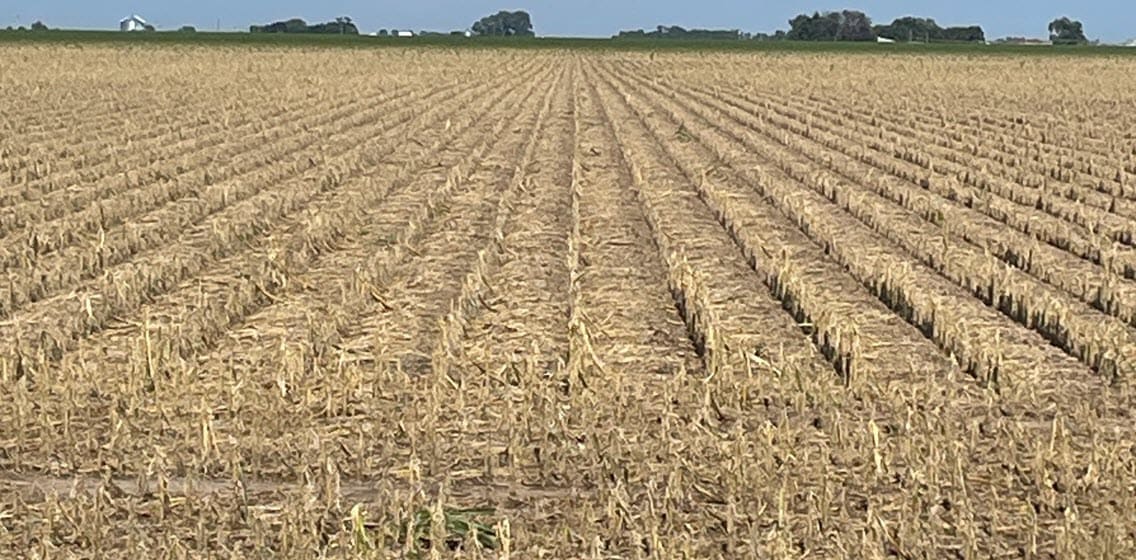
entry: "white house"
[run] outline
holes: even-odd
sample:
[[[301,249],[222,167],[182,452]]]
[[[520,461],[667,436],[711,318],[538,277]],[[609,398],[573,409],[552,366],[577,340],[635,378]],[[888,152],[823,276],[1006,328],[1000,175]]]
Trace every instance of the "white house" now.
[[[414,37],[415,35],[413,31],[399,30],[401,31],[397,31],[396,37]]]
[[[897,42],[893,39],[888,38],[880,36],[882,37],[877,37],[877,42],[880,43],[888,43],[888,44]]]
[[[120,31],[125,32],[144,31],[147,24],[146,20],[135,14],[121,20],[120,21]]]

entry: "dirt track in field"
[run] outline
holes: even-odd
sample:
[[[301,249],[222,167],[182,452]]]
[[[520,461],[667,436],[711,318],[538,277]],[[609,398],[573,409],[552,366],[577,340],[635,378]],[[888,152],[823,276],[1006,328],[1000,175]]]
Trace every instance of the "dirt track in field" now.
[[[0,548],[6,556],[287,557],[381,558],[427,552],[464,557],[648,558],[829,557],[1132,557],[1136,551],[1136,437],[1132,412],[1136,366],[1136,169],[1133,64],[1120,59],[726,55],[414,50],[338,51],[6,47],[0,67],[0,274]],[[477,507],[491,548],[480,549],[441,520]],[[438,516],[408,538],[405,522],[416,512]],[[156,69],[146,79],[113,70],[127,64]]]

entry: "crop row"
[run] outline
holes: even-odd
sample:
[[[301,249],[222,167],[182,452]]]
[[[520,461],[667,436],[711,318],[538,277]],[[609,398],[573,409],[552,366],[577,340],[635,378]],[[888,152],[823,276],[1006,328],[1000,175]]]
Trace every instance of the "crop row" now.
[[[1136,151],[1124,141],[1124,132],[1121,128],[1096,130],[1097,137],[1068,134],[1070,121],[1054,120],[1052,115],[1044,115],[1039,119],[1034,115],[1008,115],[993,107],[986,107],[984,113],[960,114],[946,114],[933,108],[915,105],[909,109],[910,117],[931,125],[938,123],[957,126],[971,136],[1000,143],[1004,146],[1016,146],[1021,154],[1046,154],[1061,161],[1064,169],[1073,170],[1106,182],[1116,180],[1116,173],[1136,173]],[[826,96],[816,95],[811,97],[814,101],[832,103]],[[940,113],[936,117],[926,113]]]
[[[273,118],[289,112],[288,104],[306,106],[299,100],[286,99],[277,105],[253,105],[247,100],[225,103],[219,107],[206,105],[187,115],[180,112],[171,115],[168,108],[161,105],[138,111],[129,117],[130,122],[144,122],[147,126],[130,126],[111,122],[89,131],[78,125],[76,130],[50,131],[45,139],[47,153],[26,156],[15,161],[9,156],[7,173],[0,174],[7,181],[0,203],[6,206],[16,203],[40,200],[46,194],[128,170],[137,169],[163,157],[169,147],[196,142],[208,147],[212,138],[225,138],[228,131],[249,124],[255,125],[260,118]],[[117,121],[126,120],[123,113],[117,113]]]
[[[22,340],[24,346],[33,338],[47,337],[63,348],[71,346],[75,336],[102,327],[110,317],[131,309],[160,293],[173,289],[179,282],[202,274],[218,259],[240,259],[245,245],[259,238],[282,218],[294,215],[314,201],[325,200],[347,181],[365,174],[365,170],[380,162],[383,155],[367,153],[375,144],[398,138],[413,137],[411,130],[431,130],[433,122],[444,121],[446,106],[434,104],[424,111],[414,106],[405,107],[404,112],[412,117],[408,131],[392,130],[385,134],[364,136],[331,166],[319,167],[276,186],[272,190],[229,207],[188,232],[184,232],[178,244],[161,248],[141,261],[120,265],[99,278],[79,286],[77,294],[55,297],[39,303],[35,308],[12,318],[14,334],[11,341]],[[307,248],[297,255],[307,255],[321,246],[320,235],[334,239],[338,225],[333,221],[318,227],[314,222],[308,229],[309,240],[300,243]],[[245,283],[246,289],[259,290],[268,287]],[[267,267],[261,273],[269,272],[276,264],[266,263]],[[473,89],[467,95],[476,95],[480,89]],[[376,188],[362,190],[372,195]],[[280,257],[291,258],[295,255],[285,253]]]
[[[716,131],[710,123],[727,121],[720,114],[705,118],[709,129],[701,129],[708,145],[722,146],[719,157],[738,169],[763,169],[762,173],[735,176],[724,184],[749,183],[827,249],[827,253],[845,267],[883,301],[926,333],[945,350],[958,356],[972,373],[992,383],[1035,382],[1038,364],[1046,363],[1046,375],[1071,381],[1083,376],[1075,363],[991,308],[970,295],[972,290],[980,293],[992,286],[995,292],[982,295],[996,307],[1007,307],[1019,313],[1022,304],[1008,298],[1021,297],[1022,291],[1003,286],[1001,266],[992,266],[983,252],[937,232],[934,227],[859,186],[817,175],[811,162],[767,140],[763,142],[741,131]],[[1104,339],[1091,352],[1102,354],[1101,360],[1117,359],[1110,339]],[[938,257],[937,270],[911,263],[912,255],[925,264]],[[1100,366],[1115,374],[1115,361]],[[1007,284],[1026,282],[1013,276]],[[1076,387],[1092,387],[1081,382]]]
[[[992,252],[1004,261],[1074,295],[1095,308],[1132,324],[1134,319],[1133,298],[1136,294],[1136,284],[1131,281],[1132,267],[1130,250],[1102,246],[1098,242],[1092,252],[1097,258],[1082,260],[1069,255],[1092,241],[1076,234],[1076,226],[1065,224],[1034,209],[1006,207],[1009,202],[1000,204],[991,197],[984,197],[971,187],[956,183],[937,181],[920,182],[917,186],[909,179],[875,173],[871,165],[843,154],[826,151],[830,159],[814,162],[837,169],[853,179],[864,176],[876,191],[968,241]],[[771,134],[778,141],[800,147],[817,141],[830,148],[840,144],[839,138],[821,135],[813,131],[813,139]],[[795,123],[774,117],[768,120],[788,131],[803,132]],[[986,212],[986,208],[1000,208],[996,213]],[[745,112],[735,112],[745,118]]]
[[[227,164],[247,154],[311,126],[350,115],[354,104],[349,99],[332,102],[281,108],[271,116],[251,114],[249,120],[239,125],[199,135],[192,130],[185,139],[176,138],[149,151],[128,145],[131,154],[140,154],[136,161],[122,161],[115,154],[95,165],[78,170],[52,174],[45,180],[23,186],[22,192],[10,188],[12,198],[0,214],[0,226],[7,237],[31,225],[42,227],[42,222],[61,218],[122,195],[145,189],[183,183],[189,185],[221,180]],[[47,251],[57,242],[56,238],[67,234],[49,230],[37,232],[41,251]],[[74,236],[90,233],[89,229],[79,227]]]
[[[667,270],[668,285],[709,372],[729,374],[767,368],[779,371],[799,370],[808,376],[831,370],[791,316],[782,310],[782,303],[759,288],[761,282],[749,267],[747,260],[694,190],[684,185],[681,173],[656,144],[649,131],[636,124],[629,109],[613,100],[613,93],[602,90],[589,80],[605,118],[612,126],[615,140],[632,175],[633,189],[647,219]],[[850,336],[841,341],[831,340],[832,345],[850,345]]]
[[[175,288],[130,312],[130,322],[95,333],[61,356],[62,362],[42,371],[63,372],[82,386],[100,387],[113,398],[130,400],[132,417],[147,418],[170,399],[226,399],[226,394],[210,390],[213,382],[237,375],[266,410],[290,402],[257,378],[305,371],[241,367],[246,360],[272,359],[280,354],[250,354],[232,353],[247,342],[240,335],[250,329],[271,328],[275,311],[304,320],[303,307],[322,267],[365,238],[366,217],[380,215],[389,204],[402,204],[401,208],[388,207],[403,217],[403,221],[392,220],[395,234],[416,238],[415,230],[436,217],[440,202],[465,185],[450,166],[442,166],[444,187],[427,199],[414,186],[448,147],[459,159],[473,155],[472,147],[452,144],[480,141],[471,131],[492,121],[498,131],[508,123],[494,118],[499,107],[525,98],[536,86],[544,72],[531,76],[520,76],[505,84],[506,96],[480,96],[468,115],[448,130],[433,124],[452,114],[453,106],[441,104],[419,114],[429,134],[413,133],[427,143],[401,142],[390,166],[373,162],[313,197],[303,210],[280,217],[268,229],[232,255],[209,263]],[[118,434],[111,438],[116,444],[97,452],[129,468],[140,467],[148,455],[146,439],[108,425],[72,430],[62,447],[76,450],[68,456],[70,464],[83,464],[100,440],[99,431]],[[251,417],[232,409],[212,422],[211,430],[222,435]],[[179,412],[165,411],[161,422],[192,426],[197,420],[197,409]],[[286,337],[334,333],[335,324],[297,331],[286,321]],[[211,453],[195,458],[195,468],[216,468],[219,456]],[[275,437],[269,436],[242,441],[259,449]],[[324,341],[313,337],[309,348],[324,349]],[[276,435],[290,423],[268,424]],[[265,459],[285,450],[282,446],[272,453],[252,453]],[[193,445],[192,437],[183,443],[174,438],[169,445]],[[224,368],[225,375],[210,373],[214,367]],[[280,189],[295,189],[299,185],[283,184]],[[476,97],[481,88],[468,92]],[[307,362],[318,357],[308,353]]]
[[[360,111],[358,107],[348,107],[330,114],[321,114],[305,123],[303,118],[297,126],[283,125],[270,136],[259,137],[259,143],[240,136],[230,143],[219,143],[212,148],[180,154],[181,162],[171,169],[156,163],[133,175],[127,174],[97,181],[81,189],[66,189],[54,191],[42,199],[18,204],[5,208],[3,212],[5,235],[1,240],[2,265],[5,270],[13,267],[34,268],[42,256],[91,239],[94,234],[102,234],[144,213],[189,197],[200,196],[200,192],[217,183],[234,183],[249,174],[284,159],[293,159],[294,153],[317,142],[311,138],[302,138],[297,133],[325,118],[338,128],[348,128],[361,122],[364,115],[374,118],[374,111]],[[282,119],[282,123],[297,119],[291,116]],[[218,154],[229,154],[219,159]]]
[[[957,262],[952,266],[944,262],[932,262],[932,248],[925,247],[917,255],[963,286],[973,290],[993,305],[1025,324],[1040,331],[1044,335],[1107,376],[1125,378],[1131,374],[1132,366],[1126,357],[1131,355],[1128,349],[1132,336],[1124,324],[1059,291],[1016,269],[1008,267],[991,267],[984,248],[975,247],[966,242],[952,245],[963,249],[970,262]],[[1119,311],[1123,306],[1105,302],[1100,307]],[[857,176],[850,173],[849,179],[873,182],[867,175]],[[892,195],[896,200],[910,200],[912,196]],[[1018,247],[1017,255],[1025,255],[1029,247]],[[836,149],[838,142],[826,142],[825,146]],[[948,249],[940,251],[944,260],[951,246],[948,242]],[[1100,289],[1104,290],[1110,281],[1105,277]],[[1054,266],[1061,267],[1059,259],[1054,258]],[[967,224],[971,221],[964,217],[960,223]],[[1120,279],[1112,279],[1112,285],[1116,286]],[[887,182],[876,180],[879,185]]]
[[[110,267],[127,261],[135,255],[176,237],[185,229],[230,206],[261,195],[264,191],[298,171],[318,165],[313,159],[301,160],[296,168],[270,164],[313,142],[317,135],[300,135],[285,153],[267,154],[254,161],[257,165],[269,167],[265,173],[250,169],[246,175],[239,175],[223,182],[204,186],[192,197],[177,200],[141,217],[134,217],[131,224],[101,231],[97,239],[89,245],[73,245],[16,269],[13,280],[9,282],[6,308],[9,313],[27,303],[48,297],[58,290],[94,276]],[[333,161],[372,134],[374,123],[383,122],[390,130],[417,116],[411,105],[392,112],[383,104],[357,113],[345,123],[335,123],[327,138],[345,141],[335,143],[320,154],[320,160]],[[86,213],[93,220],[100,220],[105,214],[102,205]],[[426,95],[423,100],[427,102],[445,95],[448,91],[443,88]],[[131,206],[126,206],[118,214],[132,214]]]
[[[1136,213],[1136,208],[1127,199],[1102,193],[1092,187],[1083,186],[1065,178],[1063,172],[1051,170],[1045,175],[1021,169],[1012,162],[1008,164],[978,153],[960,151],[951,141],[941,139],[932,131],[911,131],[907,134],[881,131],[881,126],[869,126],[854,120],[824,116],[827,112],[806,108],[789,110],[808,125],[828,132],[862,140],[865,145],[881,153],[887,153],[899,160],[922,168],[931,178],[944,175],[954,177],[966,184],[1023,205],[1031,206],[1126,244],[1132,244],[1133,232],[1130,218]],[[977,146],[971,146],[970,151],[978,152]]]
[[[753,111],[757,107],[767,108],[787,119],[797,121],[794,132],[811,137],[829,136],[832,147],[872,165],[886,172],[922,185],[938,182],[969,187],[984,195],[971,205],[989,205],[997,211],[1007,214],[1023,213],[1036,213],[1069,223],[1073,232],[1089,238],[1098,255],[1111,240],[1127,244],[1133,239],[1133,227],[1128,219],[1067,199],[1063,196],[1001,180],[979,170],[942,159],[931,161],[911,150],[901,151],[899,157],[895,157],[895,150],[872,135],[845,130],[773,104],[760,105],[750,102],[744,95],[721,99],[743,110]],[[865,146],[855,151],[851,146]]]
[[[404,359],[406,354],[427,353],[438,321],[452,306],[446,294],[461,287],[462,272],[478,262],[478,240],[491,238],[493,225],[510,217],[513,183],[508,177],[519,151],[522,159],[544,114],[539,102],[555,90],[531,85],[511,93],[502,103],[524,102],[515,116],[491,121],[502,111],[497,103],[483,119],[494,123],[485,132],[470,129],[440,152],[436,166],[416,172],[403,166],[413,177],[408,186],[356,221],[365,225],[363,237],[349,241],[293,280],[292,285],[263,316],[250,317],[248,323],[281,335],[252,343],[263,346],[265,351],[255,352],[230,346],[226,352],[272,356],[271,347],[283,341],[291,346],[302,342],[318,364],[329,366],[345,359],[358,363],[372,348],[381,348],[391,358]],[[331,336],[303,340],[301,335],[309,330]],[[391,328],[375,328],[374,322],[395,321],[402,322]],[[428,288],[430,294],[423,294],[412,286]],[[344,270],[352,271],[345,280]]]
[[[860,445],[869,465],[874,461],[877,473],[919,470],[945,458],[934,441],[963,441],[955,450],[959,484],[967,486],[967,510],[981,525],[1005,515],[1005,499],[1024,505],[1020,495],[1046,496],[1045,467],[1021,459],[1040,454],[1052,427],[1036,418],[1051,418],[1068,439],[1065,458],[1087,462],[1102,449],[1121,449],[1129,437],[1124,421],[1129,405],[1117,390],[1079,364],[942,277],[920,265],[906,246],[880,235],[880,223],[906,235],[925,235],[930,229],[913,217],[902,223],[892,205],[866,196],[867,186],[838,182],[800,154],[776,149],[779,143],[759,139],[750,125],[737,120],[710,96],[697,96],[681,86],[656,86],[628,74],[601,70],[597,81],[611,83],[609,101],[621,127],[639,121],[678,168],[741,248],[753,255],[752,264],[768,278],[779,264],[772,251],[785,250],[798,266],[782,276],[801,279],[784,293],[767,279],[766,287],[817,329],[816,341],[823,349],[825,332],[835,332],[827,321],[809,321],[808,313],[853,323],[864,316],[863,309],[880,309],[921,327],[883,331],[884,324],[867,323],[859,343],[872,350],[880,343],[892,353],[882,358],[839,346],[834,358],[840,366],[840,349],[849,352],[852,364],[851,389],[857,399],[840,403],[841,422],[871,431],[870,439],[854,443],[840,426],[822,427],[829,439],[818,447]],[[796,481],[798,493],[824,493],[830,484],[843,484],[851,496],[865,480],[840,468],[824,470],[824,474]],[[985,373],[983,387],[955,376],[946,354],[934,345],[945,347],[966,365],[964,352],[989,352]],[[990,418],[992,401],[1000,428],[997,432],[967,428],[961,418]],[[1095,488],[1083,487],[1063,497],[1085,508],[1103,496]],[[895,487],[869,485],[863,491],[887,504],[900,499]],[[900,363],[906,356],[948,362],[941,369],[919,373],[915,363]],[[875,418],[908,417],[906,426],[879,433]],[[1007,472],[1031,473],[1013,480],[1014,496],[1005,495],[1003,483],[990,484]],[[1007,524],[1004,538],[1025,539],[1029,532],[1015,521]],[[868,213],[852,215],[844,197],[872,211],[881,222],[870,222]],[[1060,522],[1060,515],[1038,510],[1037,523],[1050,526]],[[835,306],[824,299],[860,301],[859,305]],[[820,188],[844,189],[834,202]],[[899,349],[900,333],[907,331],[911,347]],[[794,455],[807,452],[811,445],[794,445]],[[944,540],[971,540],[964,534],[952,534]],[[1126,468],[1118,464],[1113,474],[1124,479]],[[1101,426],[1111,426],[1117,430],[1102,438]],[[988,338],[961,331],[976,328]],[[999,331],[1015,337],[1002,341]],[[830,393],[816,399],[839,399]],[[812,291],[800,288],[812,280]],[[639,148],[642,142],[624,141]]]
[[[817,97],[805,105],[822,112],[859,122],[876,123],[883,132],[909,136],[916,135],[921,139],[983,161],[1029,172],[1017,174],[1019,179],[1032,173],[1032,181],[1049,180],[1079,185],[1103,195],[1128,199],[1136,197],[1127,181],[1127,172],[1115,160],[1100,154],[1086,155],[1069,148],[1061,148],[1043,141],[1030,139],[1021,129],[1029,125],[1021,125],[1015,130],[1005,130],[952,119],[931,117],[914,111],[897,115],[845,102],[838,108],[832,101]],[[1054,189],[1068,197],[1078,197],[1077,189]],[[1085,196],[1086,201],[1101,200],[1096,195]]]
[[[93,107],[89,104],[56,101],[49,106],[58,114],[52,115],[54,122],[45,122],[35,126],[8,121],[12,136],[0,148],[0,180],[7,180],[6,187],[39,180],[54,172],[81,168],[85,162],[101,162],[121,151],[125,140],[145,146],[157,139],[167,138],[181,130],[187,133],[219,125],[223,114],[253,109],[245,98],[234,96],[221,102],[195,92],[182,98],[173,99],[135,96],[131,99],[120,99]],[[35,109],[24,104],[20,114],[25,118],[30,114],[36,114]],[[147,123],[145,127],[131,126],[132,119]],[[39,113],[41,119],[47,115],[45,109]],[[169,110],[171,105],[178,107],[176,113]],[[78,120],[75,114],[80,114],[84,117]],[[129,113],[131,120],[123,119]],[[194,116],[187,121],[187,114]]]
[[[65,245],[63,249],[34,259],[12,255],[5,262],[9,277],[2,316],[8,316],[28,304],[50,297],[60,290],[93,278],[102,272],[129,261],[134,257],[181,235],[185,229],[243,202],[274,195],[271,190],[277,182],[316,166],[314,160],[310,159],[288,166],[274,165],[267,174],[253,172],[247,181],[232,180],[206,186],[193,197],[173,201],[145,215],[133,218],[130,223],[100,231],[96,240],[90,244]],[[389,114],[384,107],[356,114],[347,132],[353,134],[355,140],[341,144],[341,149],[320,155],[332,161],[373,134],[371,127]],[[416,114],[409,107],[394,116],[394,123],[409,122]],[[83,214],[101,222],[103,207],[101,203]],[[130,215],[133,209],[124,205],[121,214]],[[264,161],[269,164],[275,161],[272,155]],[[140,188],[142,194],[150,191]],[[423,100],[429,102],[429,95]]]
[[[1034,205],[1019,204],[996,194],[992,194],[953,178],[941,179],[929,179],[919,169],[904,161],[879,157],[861,152],[849,153],[843,137],[831,135],[816,128],[808,128],[795,119],[782,119],[771,115],[770,121],[777,121],[780,126],[801,136],[824,143],[828,148],[842,153],[876,169],[886,176],[891,176],[935,193],[997,220],[1025,234],[1102,266],[1107,272],[1120,274],[1129,279],[1136,278],[1136,255],[1131,248],[1110,241],[1105,237],[1055,216]],[[735,99],[727,101],[744,111],[752,111],[754,107],[741,104]]]
[[[632,178],[622,159],[623,154],[605,118],[597,93],[579,82],[575,94],[577,109],[573,134],[576,139],[573,180],[573,213],[576,217],[573,238],[573,313],[577,343],[570,356],[585,364],[592,360],[593,351],[607,372],[630,368],[646,373],[671,374],[685,368],[693,373],[701,369],[701,364],[668,289],[667,268],[656,246],[644,212],[631,188]]]

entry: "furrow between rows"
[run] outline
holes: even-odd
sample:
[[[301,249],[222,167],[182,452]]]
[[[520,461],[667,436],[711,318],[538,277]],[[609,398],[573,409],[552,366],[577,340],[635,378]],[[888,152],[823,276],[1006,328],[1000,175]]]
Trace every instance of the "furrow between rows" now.
[[[576,288],[574,310],[587,329],[591,346],[609,375],[622,376],[626,370],[651,373],[699,372],[702,368],[674,301],[667,289],[667,270],[653,238],[647,219],[628,186],[632,184],[632,178],[623,163],[618,145],[606,123],[598,97],[580,83],[576,96],[579,109],[575,122],[575,152],[574,193],[577,228],[574,245],[578,266],[574,275]]]

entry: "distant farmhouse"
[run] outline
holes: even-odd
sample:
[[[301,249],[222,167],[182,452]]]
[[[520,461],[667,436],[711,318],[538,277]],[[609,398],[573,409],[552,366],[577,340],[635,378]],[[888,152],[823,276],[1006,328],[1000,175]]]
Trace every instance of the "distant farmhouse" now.
[[[137,15],[135,14],[121,20],[120,21],[120,31],[124,32],[145,31],[148,24],[144,19]]]

